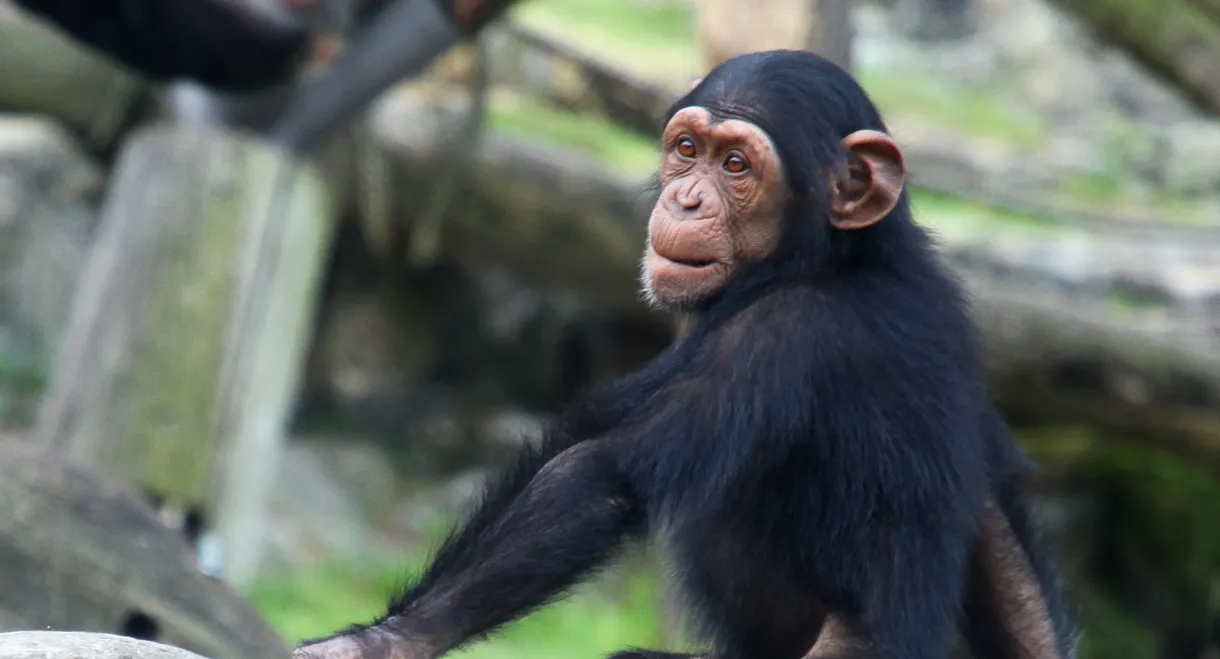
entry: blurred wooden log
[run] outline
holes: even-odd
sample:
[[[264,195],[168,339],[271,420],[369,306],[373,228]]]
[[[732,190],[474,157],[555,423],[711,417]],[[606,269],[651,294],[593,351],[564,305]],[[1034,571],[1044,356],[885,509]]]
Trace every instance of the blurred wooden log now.
[[[78,632],[54,632],[37,631],[33,632],[16,632],[0,634],[0,659],[204,659],[198,655],[175,647],[115,635]]]
[[[230,587],[201,573],[183,536],[159,523],[148,506],[124,487],[29,444],[0,440],[0,631],[24,629],[62,629],[116,633],[136,623],[157,640],[217,658],[287,657],[287,649],[279,638]],[[61,655],[15,654],[25,641],[54,641],[46,636],[34,639],[0,634],[0,657]]]
[[[1213,112],[1220,112],[1220,4],[1212,0],[1159,0],[1155,3],[1144,0],[1051,0],[1054,4],[1082,19],[1100,40],[1111,43],[1127,51],[1150,69],[1172,82]]]
[[[630,182],[568,152],[536,148],[494,134],[484,136],[453,196],[441,227],[439,254],[473,263],[493,264],[535,281],[554,283],[580,293],[604,308],[641,311],[642,306],[634,286],[647,208],[652,204],[646,184]],[[370,116],[370,129],[388,165],[388,189],[393,191],[394,217],[411,218],[419,213],[435,176],[436,163],[448,158],[445,126],[454,116],[454,109],[422,104],[407,94],[384,99]]]
[[[296,163],[256,141],[194,128],[157,128],[132,136],[119,158],[91,257],[79,288],[35,434],[35,442],[176,503],[200,510],[219,532],[228,577],[240,583],[252,573],[260,544],[264,504],[282,443],[282,432],[310,334],[314,297],[333,226],[327,192],[311,168]]]
[[[149,110],[153,100],[151,87],[140,77],[85,49],[43,24],[20,17],[13,8],[0,3],[0,73],[0,111],[27,112],[52,115],[77,134],[83,135],[93,148],[104,150],[112,146],[121,132]]]

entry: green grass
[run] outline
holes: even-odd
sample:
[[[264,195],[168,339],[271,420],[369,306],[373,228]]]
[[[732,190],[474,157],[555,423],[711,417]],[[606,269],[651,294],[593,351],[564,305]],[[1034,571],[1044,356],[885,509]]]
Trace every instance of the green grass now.
[[[538,611],[486,639],[446,656],[456,659],[597,659],[629,645],[661,647],[660,611],[651,573],[629,562],[630,570],[614,570],[607,578],[579,588],[571,597]],[[356,567],[362,563],[332,563],[316,569],[267,577],[250,588],[247,594],[252,604],[289,643],[329,633],[354,622],[366,622],[382,611],[388,594],[407,575],[422,569],[426,557],[421,553],[396,566]]]

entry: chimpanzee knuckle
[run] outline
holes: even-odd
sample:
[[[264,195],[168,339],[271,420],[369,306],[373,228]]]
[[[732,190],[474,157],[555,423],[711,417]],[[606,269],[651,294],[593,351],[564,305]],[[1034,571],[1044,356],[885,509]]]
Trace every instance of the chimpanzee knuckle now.
[[[292,659],[383,659],[383,658],[366,657],[361,644],[351,637],[344,635],[295,649],[292,654]],[[389,659],[388,655],[384,659]]]

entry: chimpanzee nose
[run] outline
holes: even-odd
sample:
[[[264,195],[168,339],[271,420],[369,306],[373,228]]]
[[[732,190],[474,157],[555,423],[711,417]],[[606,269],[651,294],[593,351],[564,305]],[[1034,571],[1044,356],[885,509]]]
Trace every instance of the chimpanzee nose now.
[[[674,210],[676,214],[688,216],[696,212],[700,209],[704,196],[700,186],[695,185],[678,190],[675,196],[674,201],[676,202]]]
[[[690,211],[697,210],[701,204],[703,195],[697,190],[693,189],[687,191],[683,194],[679,195],[679,203],[684,210]]]

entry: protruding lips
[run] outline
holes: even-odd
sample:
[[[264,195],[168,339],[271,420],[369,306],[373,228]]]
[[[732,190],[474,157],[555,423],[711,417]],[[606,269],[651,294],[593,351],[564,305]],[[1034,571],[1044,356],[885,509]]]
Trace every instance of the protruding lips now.
[[[657,250],[650,243],[648,247],[647,256],[654,271],[659,269],[697,271],[706,271],[724,265],[717,259],[695,254],[686,254],[678,255],[670,253],[663,253]]]

